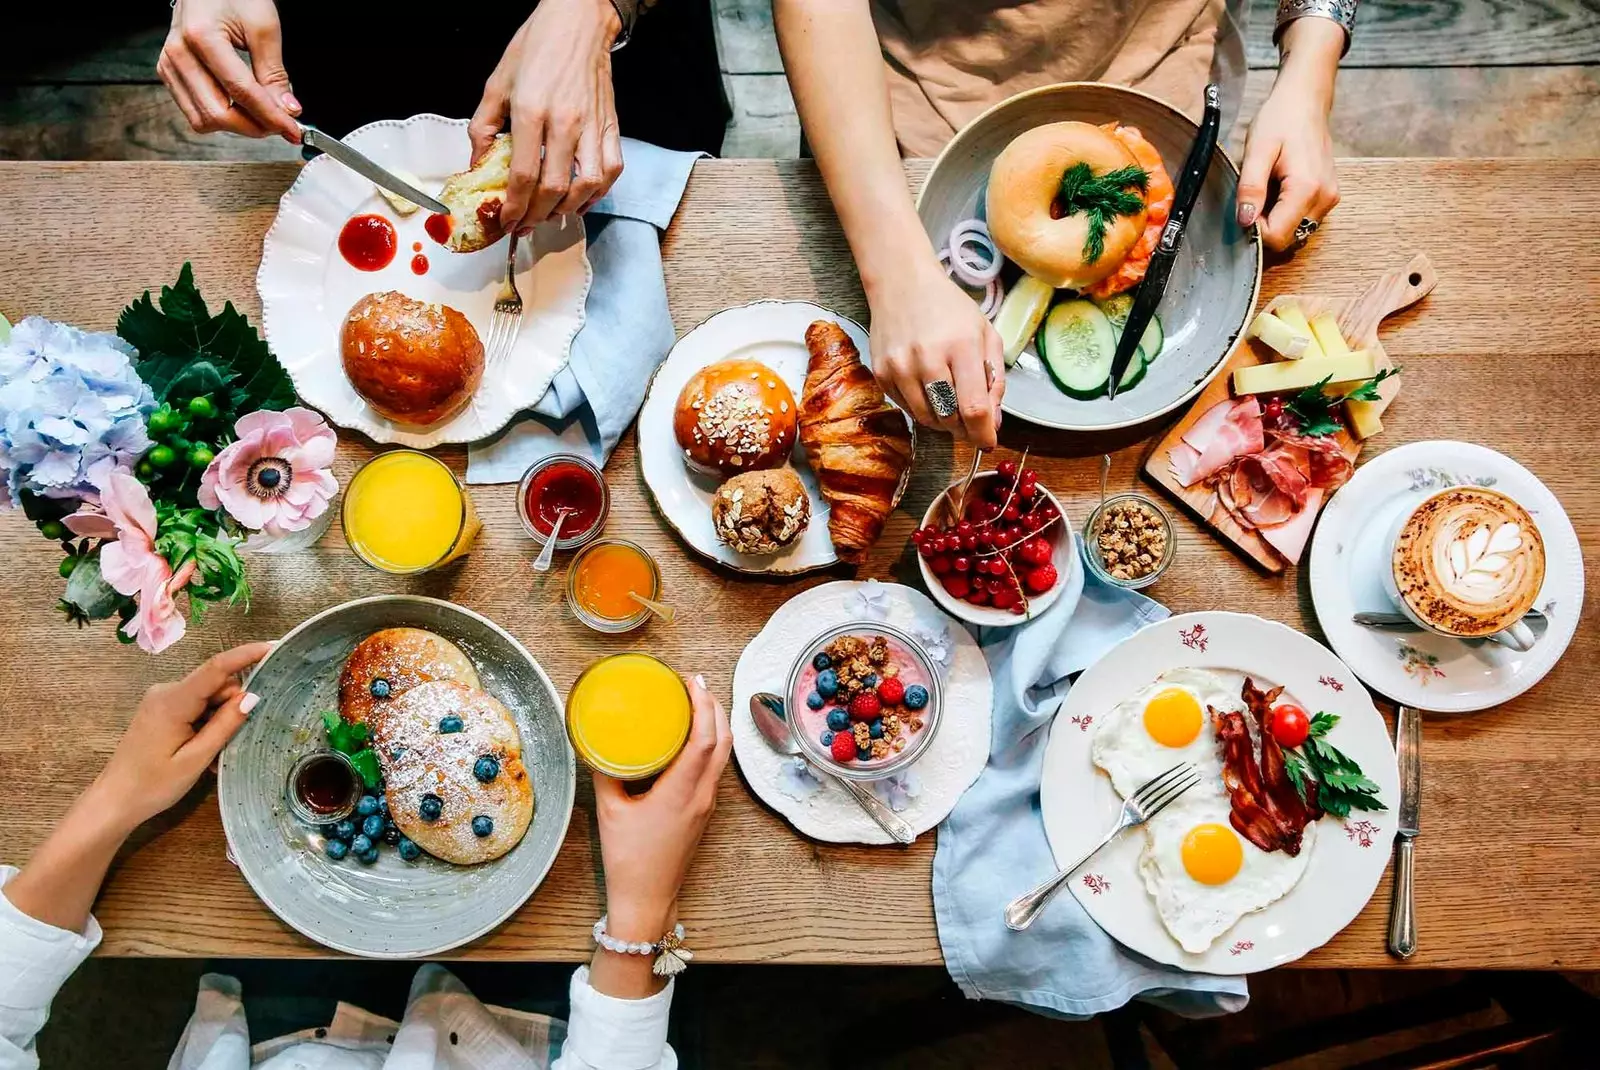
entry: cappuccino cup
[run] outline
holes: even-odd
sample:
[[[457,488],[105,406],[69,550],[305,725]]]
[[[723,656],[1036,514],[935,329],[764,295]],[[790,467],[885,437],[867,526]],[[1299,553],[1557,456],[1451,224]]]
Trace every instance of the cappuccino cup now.
[[[1534,606],[1543,585],[1546,563],[1543,538],[1529,512],[1513,499],[1496,490],[1475,486],[1454,486],[1435,492],[1401,517],[1388,540],[1390,568],[1384,574],[1385,589],[1398,608],[1419,627],[1439,635],[1464,639],[1489,639],[1521,652],[1531,649],[1537,638],[1522,618]]]

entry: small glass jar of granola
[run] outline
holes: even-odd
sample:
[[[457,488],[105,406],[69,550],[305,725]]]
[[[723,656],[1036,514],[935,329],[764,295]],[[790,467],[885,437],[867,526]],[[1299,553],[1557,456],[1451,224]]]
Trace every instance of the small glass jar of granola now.
[[[1139,589],[1154,583],[1170,565],[1175,551],[1175,536],[1170,518],[1152,499],[1136,491],[1111,496],[1087,518],[1083,531],[1083,548],[1086,565],[1095,576],[1105,582],[1127,589]]]

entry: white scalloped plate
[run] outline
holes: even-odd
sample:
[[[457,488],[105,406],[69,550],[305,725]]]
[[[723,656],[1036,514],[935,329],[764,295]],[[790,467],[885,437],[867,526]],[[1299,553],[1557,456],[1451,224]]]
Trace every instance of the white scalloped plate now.
[[[1252,973],[1294,961],[1338,935],[1368,903],[1388,867],[1399,794],[1396,757],[1386,723],[1353,672],[1326,647],[1280,623],[1243,613],[1203,612],[1176,616],[1146,627],[1116,646],[1080,676],[1054,718],[1043,764],[1040,806],[1047,836],[1058,865],[1078,857],[1112,827],[1123,802],[1090,755],[1096,725],[1109,710],[1168,669],[1185,666],[1238,671],[1286,688],[1285,697],[1311,712],[1324,711],[1340,716],[1328,740],[1356,761],[1377,786],[1387,811],[1321,818],[1308,867],[1290,892],[1264,909],[1244,916],[1201,954],[1186,953],[1164,926],[1137,870],[1146,837],[1137,829],[1120,836],[1082,867],[1069,884],[1074,895],[1105,932],[1142,956],[1187,970],[1223,974]]]
[[[375,441],[419,448],[479,440],[501,429],[517,413],[536,404],[569,357],[571,343],[584,322],[584,307],[592,276],[581,222],[545,223],[518,247],[517,285],[525,303],[518,335],[508,355],[486,368],[483,380],[470,405],[452,420],[427,429],[404,428],[379,416],[354,390],[343,372],[338,343],[340,324],[351,306],[366,293],[393,290],[458,309],[487,340],[495,296],[504,275],[506,246],[502,242],[473,254],[452,254],[425,235],[426,210],[401,218],[368,181],[325,155],[309,161],[280,202],[279,211],[264,240],[257,285],[266,340],[292,378],[299,397],[342,427],[362,432]],[[426,191],[436,191],[450,174],[466,166],[470,153],[465,121],[425,113],[405,120],[381,120],[356,129],[344,140],[382,165],[411,172]],[[336,249],[340,230],[351,215],[379,213],[395,224],[399,245],[394,261],[381,271],[367,272],[350,267]],[[418,276],[410,268],[416,241],[429,261],[427,273]]]

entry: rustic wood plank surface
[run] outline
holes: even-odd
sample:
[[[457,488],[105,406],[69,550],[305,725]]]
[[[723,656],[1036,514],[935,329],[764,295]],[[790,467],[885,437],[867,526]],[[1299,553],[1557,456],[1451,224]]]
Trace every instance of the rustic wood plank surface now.
[[[630,433],[609,466],[615,493],[610,530],[644,542],[662,561],[668,597],[697,611],[678,625],[610,639],[583,630],[560,606],[560,570],[535,579],[508,486],[474,489],[486,526],[477,550],[457,568],[422,578],[385,577],[360,565],[335,529],[313,553],[254,562],[257,598],[251,613],[218,611],[160,660],[118,645],[105,627],[77,632],[54,617],[56,551],[17,515],[0,516],[0,552],[9,565],[0,589],[1,771],[16,805],[0,834],[0,862],[21,862],[107,757],[142,689],[243,638],[277,635],[315,611],[362,593],[405,590],[450,598],[487,614],[525,641],[564,690],[588,661],[606,651],[646,647],[685,669],[700,669],[725,697],[738,651],[779,603],[826,576],[784,583],[737,580],[696,559],[669,535],[647,502]],[[1267,272],[1265,292],[1355,292],[1403,253],[1427,250],[1442,280],[1425,305],[1388,321],[1384,342],[1409,379],[1372,451],[1423,438],[1469,438],[1509,452],[1542,477],[1565,503],[1585,545],[1600,540],[1600,491],[1575,445],[1600,437],[1596,288],[1600,286],[1600,234],[1575,227],[1532,284],[1509,295],[1503,269],[1549,219],[1530,189],[1558,189],[1579,219],[1600,210],[1600,161],[1345,161],[1341,174],[1347,203],[1305,252]],[[1600,644],[1591,595],[1572,651],[1546,682],[1519,701],[1473,716],[1427,720],[1424,749],[1425,833],[1418,851],[1419,966],[1600,968],[1600,741],[1589,728]],[[0,311],[41,313],[104,329],[137,291],[169,281],[188,258],[206,295],[258,314],[253,282],[261,242],[293,164],[184,164],[0,164],[0,226],[13,253],[0,263]],[[701,957],[715,961],[938,963],[929,887],[934,836],[905,851],[811,844],[753,800],[732,768],[681,905]],[[680,332],[719,308],[761,297],[810,298],[856,318],[867,312],[847,251],[814,170],[804,163],[701,162],[664,247],[671,310]],[[116,867],[97,906],[109,955],[316,955],[322,952],[275,920],[226,861],[213,791],[206,787],[141,836],[143,847]],[[462,951],[462,957],[577,959],[586,954],[600,877],[588,786],[584,783],[562,855],[536,896],[500,930]],[[1178,563],[1152,593],[1176,611],[1215,608],[1254,612],[1316,632],[1300,570],[1273,578],[1257,573],[1187,516],[1178,517]],[[966,466],[965,450],[928,435],[912,488],[861,575],[906,577],[905,538],[938,487]],[[1092,503],[1102,442],[1029,432],[1010,421],[1008,442],[1033,441],[1038,466],[1074,516]],[[1356,923],[1305,962],[1308,966],[1386,966],[1387,881]],[[1116,452],[1115,486],[1135,484],[1143,446],[1132,440]],[[873,902],[888,920],[863,933],[836,904]],[[352,439],[342,445],[336,471],[343,480],[372,449]]]

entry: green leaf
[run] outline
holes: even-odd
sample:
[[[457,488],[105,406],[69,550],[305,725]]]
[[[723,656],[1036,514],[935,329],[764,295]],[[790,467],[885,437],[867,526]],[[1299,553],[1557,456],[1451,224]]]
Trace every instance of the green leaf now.
[[[1064,172],[1057,192],[1063,215],[1086,214],[1088,223],[1083,250],[1084,259],[1093,264],[1104,252],[1105,235],[1115,217],[1134,214],[1144,207],[1143,191],[1148,187],[1149,173],[1136,166],[1126,166],[1096,177],[1087,163],[1078,162]],[[1141,193],[1130,192],[1129,187],[1136,187]]]
[[[1324,712],[1318,712],[1309,722],[1310,736],[1319,738],[1326,735],[1340,720],[1339,716]]]
[[[381,772],[376,753],[370,748],[364,748],[350,755],[351,762],[369,790],[377,788],[381,778]]]
[[[1368,401],[1375,401],[1380,400],[1378,385],[1391,376],[1399,374],[1399,367],[1387,369],[1380,369],[1378,373],[1368,379],[1360,381],[1355,387],[1341,397],[1341,401],[1351,400]]]
[[[339,715],[336,711],[330,709],[323,712],[321,716],[325,734],[333,732],[342,721]]]
[[[1286,774],[1302,798],[1308,798],[1308,775],[1304,763],[1293,753],[1285,750],[1284,755]]]
[[[1371,812],[1380,812],[1387,811],[1386,805],[1373,793],[1350,794],[1346,799],[1351,808]]]

